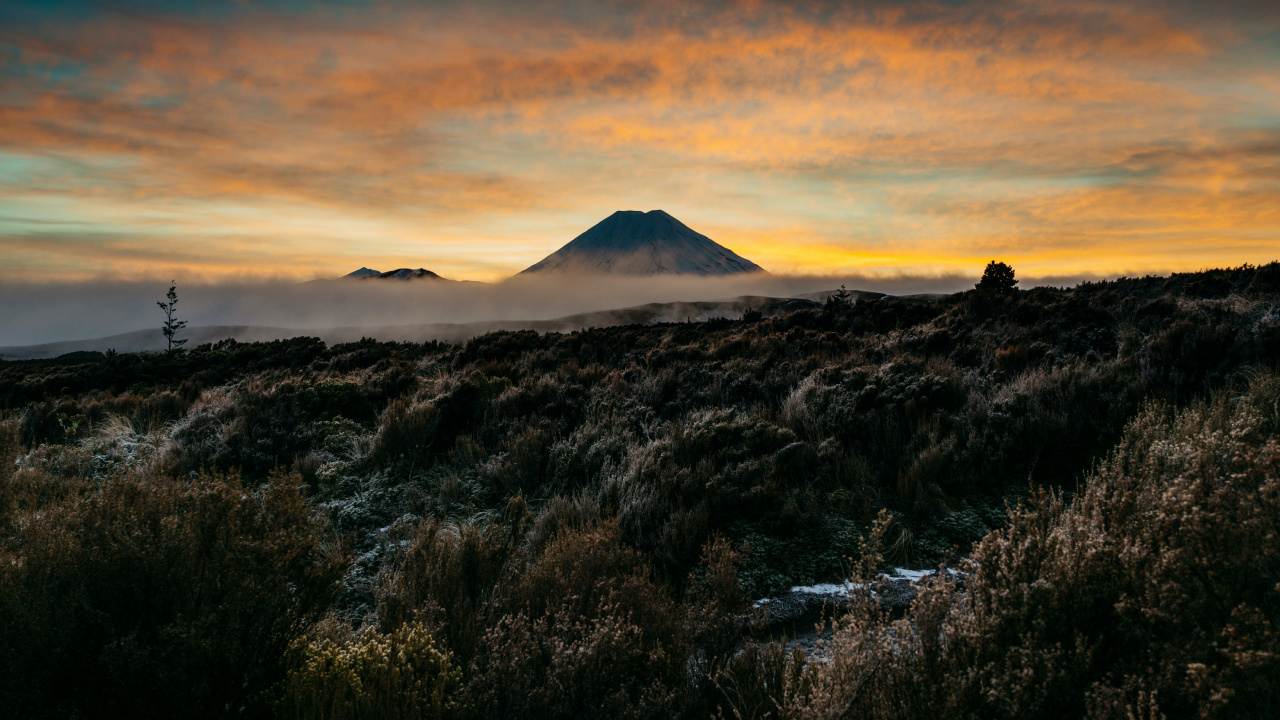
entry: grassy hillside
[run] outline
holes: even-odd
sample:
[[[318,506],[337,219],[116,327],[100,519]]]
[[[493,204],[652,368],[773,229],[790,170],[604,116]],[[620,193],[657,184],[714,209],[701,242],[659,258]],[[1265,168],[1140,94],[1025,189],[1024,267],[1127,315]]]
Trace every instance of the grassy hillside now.
[[[0,703],[33,718],[101,713],[314,717],[814,717],[846,714],[1053,717],[1058,713],[1270,716],[1277,673],[1280,561],[1273,503],[1280,338],[1280,264],[1000,294],[973,291],[932,301],[865,300],[773,317],[601,329],[565,334],[494,332],[461,345],[360,342],[328,347],[316,339],[204,345],[182,354],[76,355],[49,361],[0,364],[0,647]],[[886,565],[958,564],[971,552],[979,561],[961,590],[938,580],[902,618],[883,616],[870,599],[841,620],[823,661],[807,662],[751,638],[750,602],[800,584],[839,580]],[[1161,483],[1186,483],[1178,461],[1218,484],[1214,555],[1207,536],[1133,522],[1168,510]],[[1083,587],[1013,607],[1008,598],[1075,579]],[[1094,546],[1045,540],[1083,523],[1100,538]],[[1134,565],[1134,547],[1170,567],[1154,580]],[[1143,588],[1163,581],[1189,600],[1174,605]],[[921,677],[955,690],[921,692]]]

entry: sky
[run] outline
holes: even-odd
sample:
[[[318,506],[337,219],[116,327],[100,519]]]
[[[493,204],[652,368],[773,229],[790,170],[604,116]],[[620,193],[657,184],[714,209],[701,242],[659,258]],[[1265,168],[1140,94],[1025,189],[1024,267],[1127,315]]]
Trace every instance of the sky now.
[[[945,0],[646,2],[525,0],[518,2],[116,2],[8,0],[0,6],[0,281],[47,282],[175,277],[187,282],[333,277],[358,268],[426,267],[448,278],[498,281],[538,261],[617,209],[660,209],[776,274],[885,276],[976,276],[989,258],[1008,261],[1025,277],[1139,275],[1280,260],[1280,3],[1179,0]]]

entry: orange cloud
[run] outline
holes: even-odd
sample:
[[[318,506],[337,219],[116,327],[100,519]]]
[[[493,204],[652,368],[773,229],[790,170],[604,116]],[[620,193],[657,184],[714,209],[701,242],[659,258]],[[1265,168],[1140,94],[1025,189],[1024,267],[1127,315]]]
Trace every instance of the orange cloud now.
[[[601,8],[594,15],[558,6],[455,8],[392,5],[343,15],[250,13],[221,19],[112,15],[79,25],[5,29],[0,42],[19,51],[0,78],[0,237],[21,238],[20,273],[126,260],[122,246],[94,238],[134,233],[144,248],[204,242],[214,258],[174,253],[168,262],[209,272],[333,273],[361,260],[429,266],[447,275],[491,279],[532,263],[614,209],[664,207],[767,267],[807,272],[831,270],[953,271],[989,254],[1016,256],[1028,265],[1066,271],[1187,267],[1186,263],[1264,261],[1280,246],[1274,199],[1280,180],[1280,108],[1273,74],[1233,69],[1237,47],[1264,54],[1277,48],[1248,46],[1275,18],[1248,24],[1226,12],[1208,16],[1173,3],[993,2],[961,6],[738,3]],[[75,253],[33,249],[41,197],[94,229]],[[58,78],[31,68],[65,67]]]

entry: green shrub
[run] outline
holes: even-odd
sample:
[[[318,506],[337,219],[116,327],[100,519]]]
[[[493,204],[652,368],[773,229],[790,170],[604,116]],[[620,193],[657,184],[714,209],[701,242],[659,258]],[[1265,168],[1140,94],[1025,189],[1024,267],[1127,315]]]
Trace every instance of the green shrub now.
[[[461,672],[453,665],[450,655],[436,647],[431,634],[423,624],[407,623],[388,635],[368,629],[351,642],[342,645],[328,639],[297,643],[293,649],[293,661],[283,685],[283,695],[278,707],[279,717],[301,720],[436,720],[453,717],[457,692],[461,684]]]

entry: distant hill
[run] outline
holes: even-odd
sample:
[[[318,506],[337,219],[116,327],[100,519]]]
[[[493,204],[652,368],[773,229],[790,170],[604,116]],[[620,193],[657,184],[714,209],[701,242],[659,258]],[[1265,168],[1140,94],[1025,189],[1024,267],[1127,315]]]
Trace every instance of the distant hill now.
[[[383,272],[363,267],[344,276],[343,279],[349,278],[354,279],[380,279],[405,280],[425,279],[434,280],[448,280],[431,271],[421,268],[416,269],[402,268],[387,272]]]
[[[675,274],[714,276],[764,272],[762,268],[692,229],[662,210],[647,211],[617,211],[521,274],[563,272],[641,276]]]
[[[904,300],[926,302],[935,302],[942,298],[947,297],[947,293],[923,293],[903,295],[891,295],[881,292],[857,290],[846,290],[850,298],[855,301],[885,299],[889,298]],[[838,293],[840,289],[834,289],[807,293],[791,296],[797,299],[811,300],[820,303],[824,303],[830,298]]]

